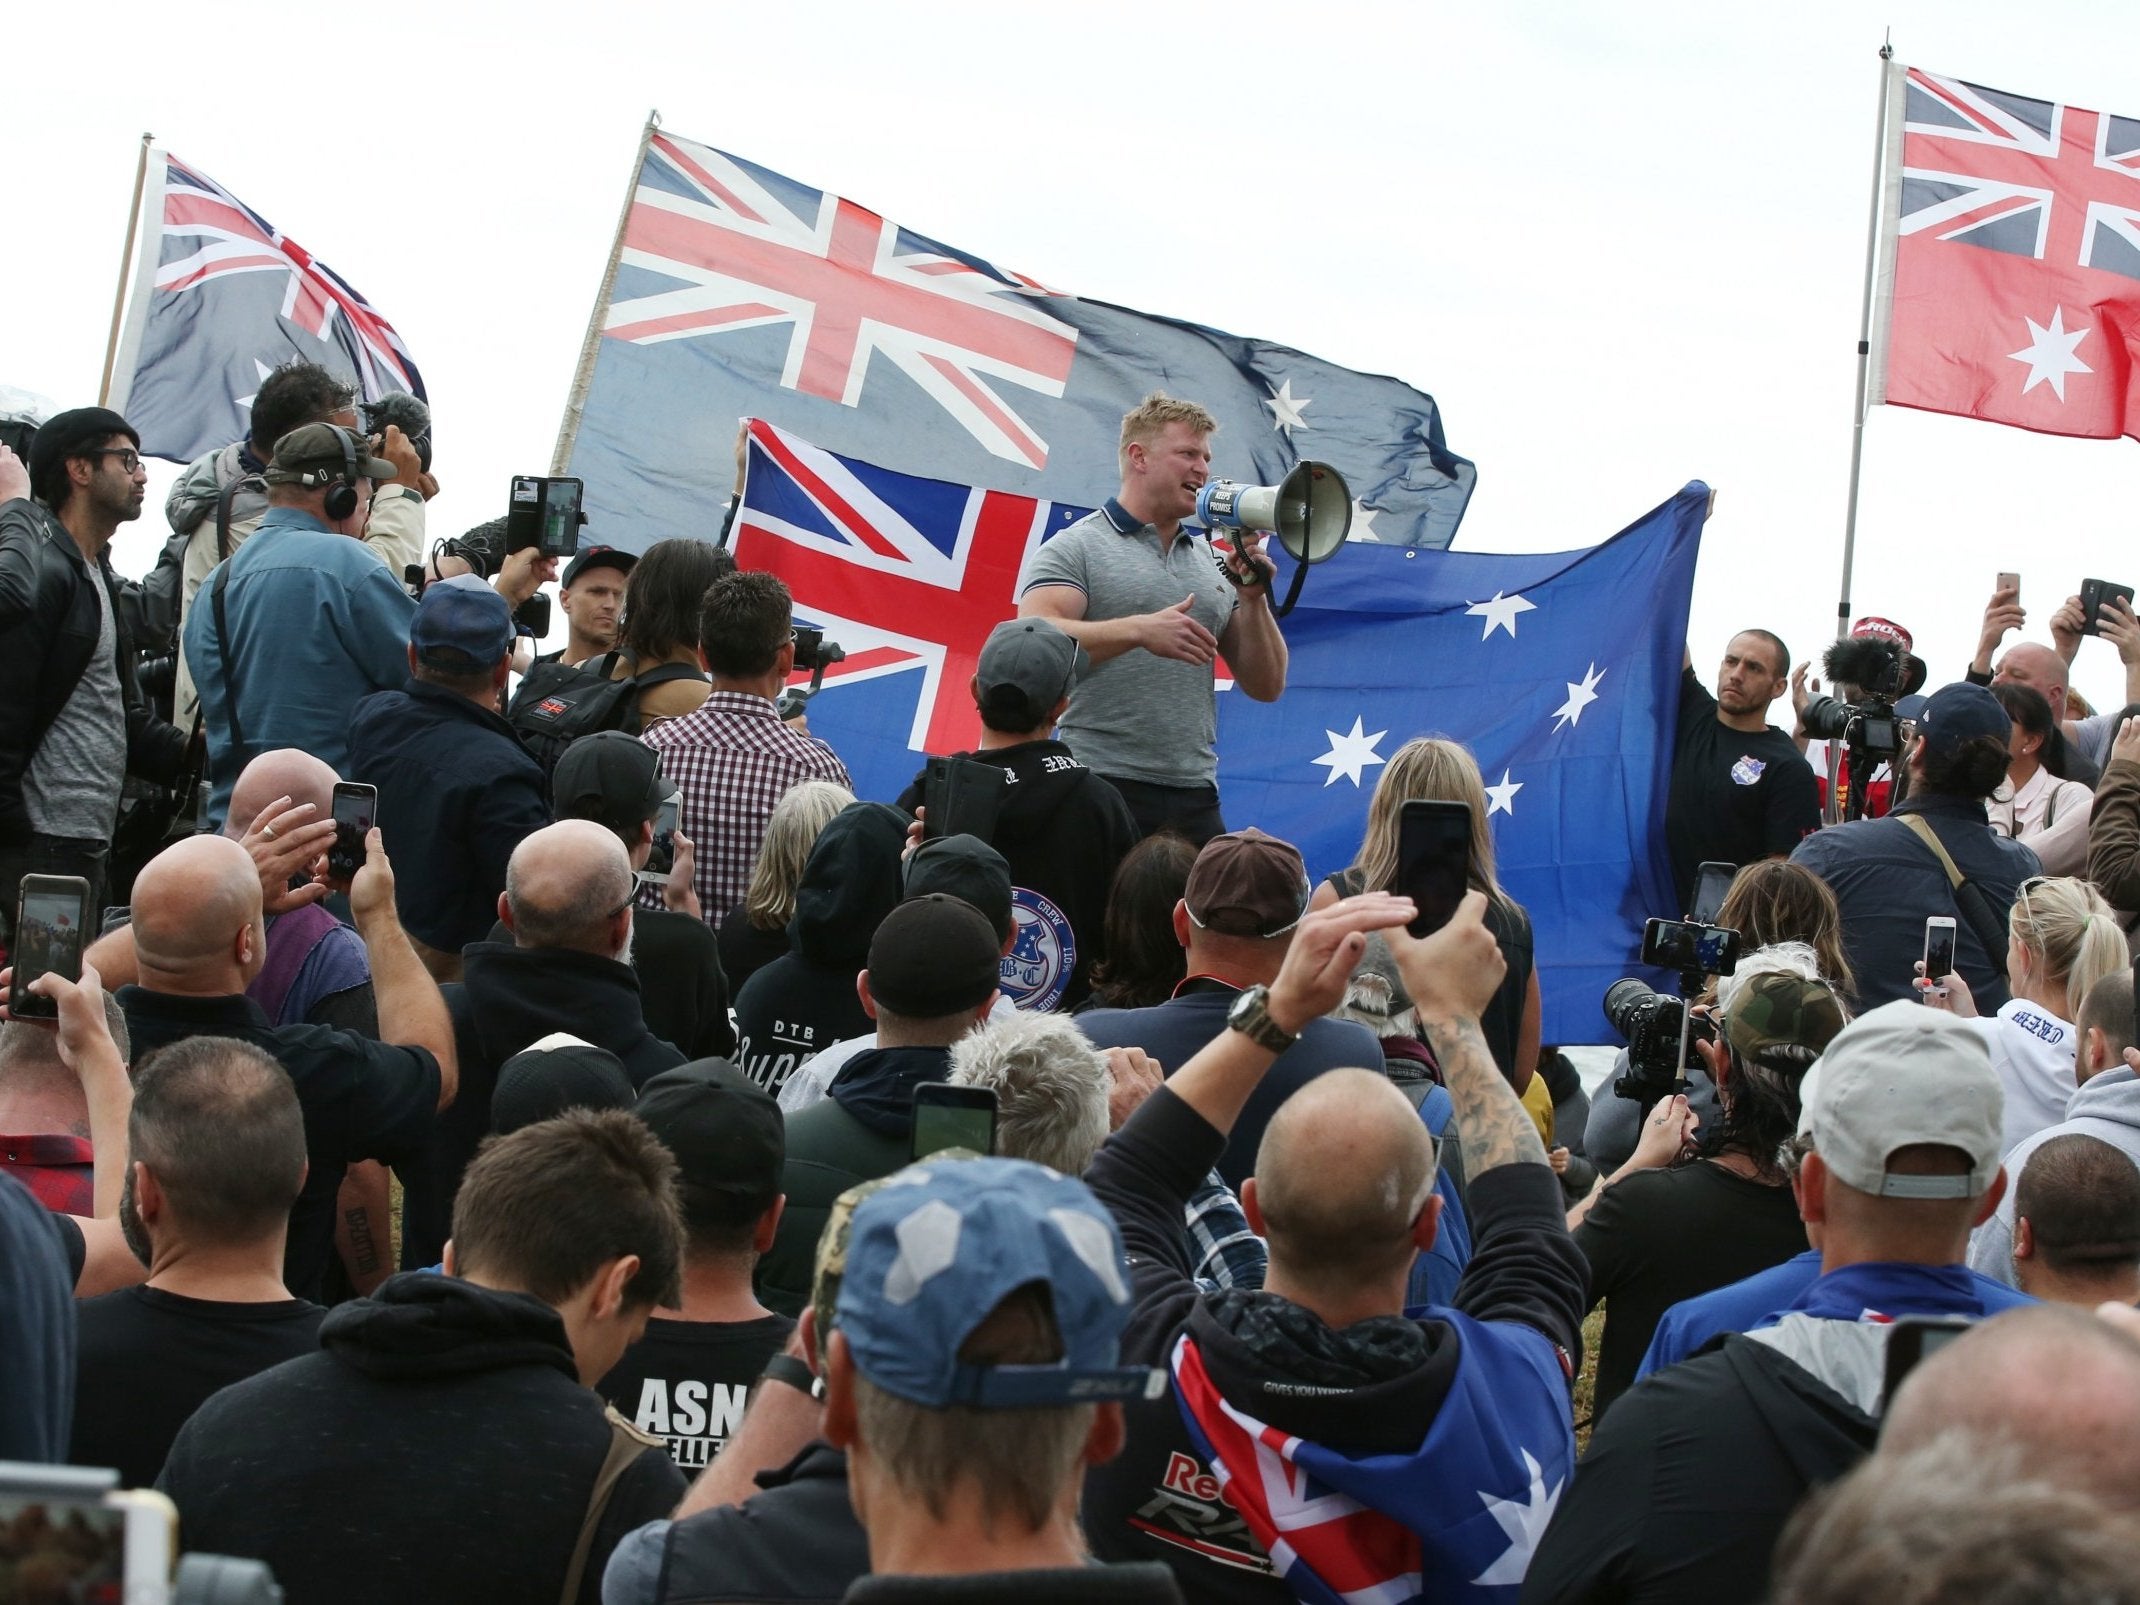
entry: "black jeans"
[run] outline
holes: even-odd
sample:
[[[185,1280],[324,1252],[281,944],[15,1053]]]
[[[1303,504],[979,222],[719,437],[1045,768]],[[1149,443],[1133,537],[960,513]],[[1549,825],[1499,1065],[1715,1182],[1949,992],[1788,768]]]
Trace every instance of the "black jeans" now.
[[[1131,812],[1141,838],[1170,829],[1199,849],[1214,836],[1226,832],[1215,785],[1178,787],[1105,776],[1118,791]]]
[[[11,947],[21,879],[27,875],[81,876],[90,883],[87,926],[90,941],[101,925],[102,903],[107,883],[108,845],[87,839],[62,838],[34,833],[15,843],[0,848],[0,942]]]

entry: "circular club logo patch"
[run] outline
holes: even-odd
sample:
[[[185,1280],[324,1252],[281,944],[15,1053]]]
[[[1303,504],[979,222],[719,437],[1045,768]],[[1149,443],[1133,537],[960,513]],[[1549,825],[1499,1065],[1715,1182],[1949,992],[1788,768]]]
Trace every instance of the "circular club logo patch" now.
[[[1077,960],[1075,937],[1067,918],[1050,899],[1021,886],[1013,891],[1014,942],[1000,964],[1001,988],[1020,1009],[1050,1010],[1061,1000]]]

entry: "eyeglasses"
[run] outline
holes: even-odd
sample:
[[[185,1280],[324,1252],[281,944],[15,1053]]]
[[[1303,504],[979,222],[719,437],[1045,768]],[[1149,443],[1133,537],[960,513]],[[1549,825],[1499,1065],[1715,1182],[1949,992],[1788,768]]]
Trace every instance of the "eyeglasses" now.
[[[117,457],[123,472],[130,474],[135,472],[142,466],[143,458],[131,448],[99,448],[84,455],[100,458],[108,456]]]

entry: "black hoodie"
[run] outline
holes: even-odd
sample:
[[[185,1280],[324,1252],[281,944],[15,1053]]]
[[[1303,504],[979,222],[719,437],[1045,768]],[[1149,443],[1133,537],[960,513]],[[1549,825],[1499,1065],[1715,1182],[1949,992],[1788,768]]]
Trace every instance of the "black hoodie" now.
[[[556,1600],[611,1434],[598,1396],[580,1384],[561,1316],[540,1300],[427,1273],[392,1277],[374,1296],[335,1309],[320,1328],[321,1352],[286,1363],[216,1394],[181,1430],[158,1484],[179,1506],[187,1548],[263,1559],[291,1600],[317,1605],[379,1601],[531,1602]],[[632,1463],[618,1482],[596,1535],[579,1598],[598,1602],[603,1565],[622,1535],[673,1508],[686,1487],[663,1447],[653,1446]]]
[[[874,1023],[862,1009],[855,986],[877,927],[901,898],[901,856],[910,815],[883,803],[852,803],[825,826],[812,849],[797,888],[795,913],[789,925],[789,952],[755,972],[737,994],[738,1065],[759,1084],[775,1092],[800,1064],[834,1043],[874,1032]]]
[[[629,965],[595,955],[560,949],[530,949],[483,941],[464,948],[464,981],[441,988],[454,1021],[461,1080],[455,1102],[439,1114],[423,1160],[397,1169],[404,1186],[402,1268],[413,1269],[438,1263],[449,1231],[452,1199],[477,1146],[491,1128],[491,1099],[500,1067],[513,1055],[548,1035],[564,1032],[617,1055],[636,1088],[661,1071],[687,1062],[684,1053],[646,1028],[637,975]]]
[[[1005,965],[1005,990],[1020,1007],[1073,1010],[1089,996],[1089,969],[1100,956],[1106,900],[1117,866],[1140,836],[1134,820],[1116,787],[1081,764],[1062,741],[1047,739],[961,755],[1004,768],[1009,777],[991,844],[1006,859],[1013,884],[1019,939]],[[909,813],[922,800],[922,775],[897,800]]]

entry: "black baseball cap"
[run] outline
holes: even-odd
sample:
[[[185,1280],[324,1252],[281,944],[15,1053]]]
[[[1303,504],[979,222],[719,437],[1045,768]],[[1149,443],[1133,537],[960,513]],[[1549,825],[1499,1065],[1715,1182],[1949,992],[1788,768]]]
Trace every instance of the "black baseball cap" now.
[[[633,1101],[632,1083],[618,1056],[565,1033],[554,1033],[512,1056],[501,1066],[491,1098],[492,1131],[502,1135],[554,1117],[572,1108],[630,1108]]]
[[[999,942],[1011,936],[1013,916],[1013,887],[1007,861],[994,847],[967,833],[924,841],[904,865],[903,896],[909,899],[934,893],[950,894],[972,905],[995,927]]]
[[[590,567],[608,566],[628,575],[639,559],[636,553],[605,545],[596,545],[581,549],[563,569],[560,582],[562,587],[570,587],[584,570]]]
[[[775,1098],[726,1060],[711,1057],[664,1071],[645,1082],[633,1110],[676,1160],[682,1183],[759,1198],[779,1191],[785,1162],[784,1118]]]
[[[908,898],[892,910],[875,932],[868,953],[868,987],[879,1007],[911,1019],[934,1019],[981,1006],[1000,990],[1001,940],[982,913],[961,898],[938,892]]]
[[[552,808],[557,817],[587,819],[621,832],[633,830],[652,817],[675,789],[660,773],[659,756],[639,738],[622,731],[602,731],[575,739],[558,759],[551,780]]]

